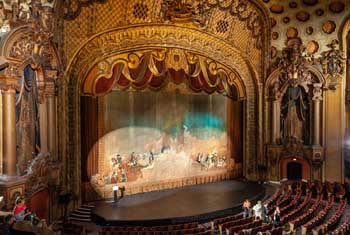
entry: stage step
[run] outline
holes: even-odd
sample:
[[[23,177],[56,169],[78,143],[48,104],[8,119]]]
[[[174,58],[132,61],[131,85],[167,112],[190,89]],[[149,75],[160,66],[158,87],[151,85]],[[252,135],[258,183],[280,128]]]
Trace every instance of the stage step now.
[[[79,208],[75,210],[69,215],[68,220],[71,221],[89,222],[91,222],[91,214],[93,207],[95,206],[86,204],[84,205],[83,205]]]

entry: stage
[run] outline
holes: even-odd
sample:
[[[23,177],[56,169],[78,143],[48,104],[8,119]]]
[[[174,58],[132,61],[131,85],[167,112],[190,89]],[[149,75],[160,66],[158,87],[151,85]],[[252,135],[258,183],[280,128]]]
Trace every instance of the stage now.
[[[112,200],[94,202],[93,218],[96,223],[102,225],[149,225],[170,224],[190,222],[194,221],[205,222],[215,218],[241,211],[242,201],[247,198],[254,202],[265,195],[265,190],[263,186],[255,183],[236,181],[232,180],[230,181],[224,181],[200,185],[188,186],[180,188],[145,193],[128,196],[120,199],[116,205]]]

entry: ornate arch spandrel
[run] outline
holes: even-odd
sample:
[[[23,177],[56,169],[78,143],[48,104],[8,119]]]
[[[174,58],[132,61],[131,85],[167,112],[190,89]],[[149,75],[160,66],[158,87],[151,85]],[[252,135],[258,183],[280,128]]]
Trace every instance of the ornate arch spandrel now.
[[[84,80],[95,64],[112,56],[138,50],[158,48],[177,48],[190,51],[202,56],[211,58],[233,71],[238,71],[244,85],[247,98],[246,101],[246,113],[245,154],[244,152],[247,167],[246,174],[249,178],[256,177],[257,147],[262,138],[257,136],[262,132],[257,130],[262,128],[258,120],[258,115],[256,111],[259,105],[259,97],[262,91],[257,70],[241,52],[227,43],[212,35],[195,29],[172,25],[156,24],[150,25],[140,25],[122,28],[118,28],[102,32],[92,37],[84,43],[74,55],[67,67],[65,74],[65,78],[67,82],[68,96],[62,97],[62,101],[69,107],[68,112],[68,119],[70,123],[64,128],[71,127],[65,130],[67,132],[69,153],[68,159],[72,159],[70,164],[75,165],[76,172],[71,173],[76,175],[75,180],[75,185],[79,184],[77,178],[80,171],[79,160],[75,159],[80,157],[80,127],[79,98],[81,94],[81,87]]]

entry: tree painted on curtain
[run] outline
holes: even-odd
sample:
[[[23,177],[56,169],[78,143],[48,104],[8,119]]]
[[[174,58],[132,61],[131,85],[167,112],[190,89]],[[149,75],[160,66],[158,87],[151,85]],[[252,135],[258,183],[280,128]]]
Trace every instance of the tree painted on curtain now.
[[[38,100],[38,92],[35,71],[28,65],[24,70],[23,77],[19,80],[20,86],[20,92],[17,93],[16,98],[16,122],[17,144],[17,151],[18,161],[17,166],[18,172],[21,176],[26,173],[25,171],[33,156],[37,154],[40,150],[40,138],[39,123]]]
[[[120,91],[110,93],[106,96],[105,109],[105,123],[106,133],[103,138],[105,149],[104,157],[105,171],[99,175],[106,184],[137,181],[142,182],[147,182],[203,175],[209,172],[226,170],[233,167],[233,159],[227,159],[226,106],[226,97],[219,95],[195,94],[182,94],[162,92],[128,92]]]

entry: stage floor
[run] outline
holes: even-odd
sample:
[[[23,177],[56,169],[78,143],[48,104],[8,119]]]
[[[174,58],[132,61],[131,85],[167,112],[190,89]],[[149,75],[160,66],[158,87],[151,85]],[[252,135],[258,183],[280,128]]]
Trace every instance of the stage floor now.
[[[192,220],[198,220],[197,216],[208,218],[214,216],[221,216],[226,213],[232,213],[232,210],[240,210],[243,200],[247,198],[251,200],[255,200],[259,197],[263,197],[265,190],[263,186],[255,183],[236,181],[224,181],[220,182],[206,184],[190,186],[174,189],[144,193],[124,197],[119,200],[117,204],[112,201],[101,201],[93,203],[95,206],[93,213],[100,219],[111,222],[118,222],[156,220],[178,220],[180,223],[182,218],[184,222]]]

